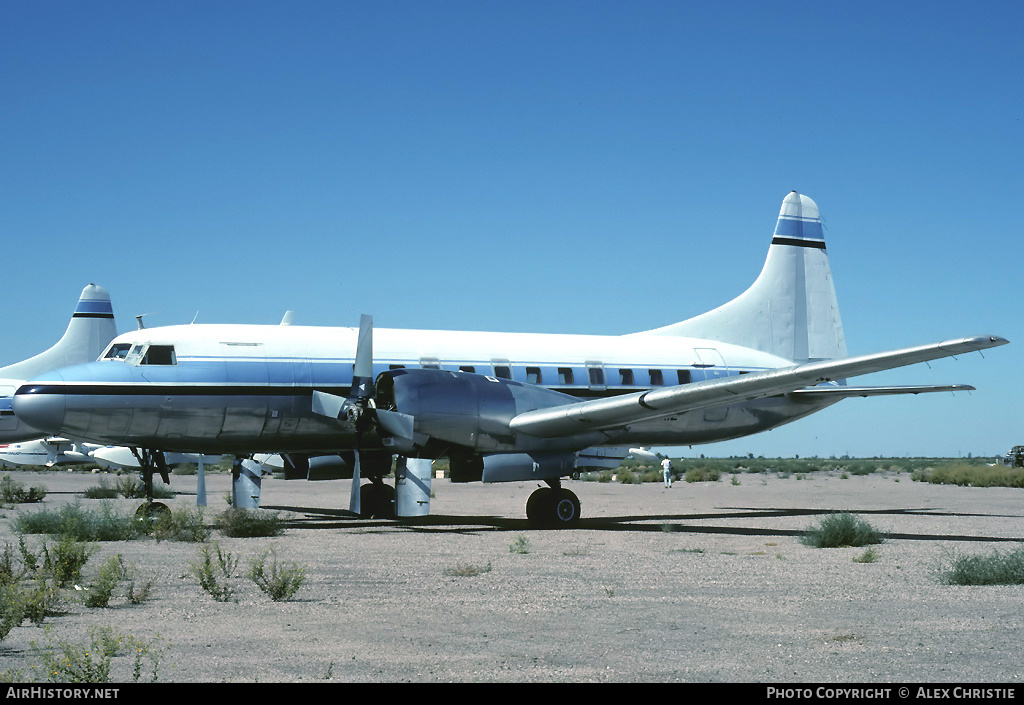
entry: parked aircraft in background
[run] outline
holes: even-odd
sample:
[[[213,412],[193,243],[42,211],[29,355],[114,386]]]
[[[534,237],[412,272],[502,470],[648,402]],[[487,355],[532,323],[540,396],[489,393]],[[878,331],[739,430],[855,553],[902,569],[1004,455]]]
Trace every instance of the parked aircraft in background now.
[[[13,409],[28,422],[50,433],[144,449],[144,473],[159,469],[161,452],[282,453],[292,468],[310,472],[328,466],[348,468],[353,474],[351,510],[377,511],[392,504],[400,517],[429,512],[430,461],[447,456],[452,481],[537,481],[545,483],[527,502],[527,517],[541,525],[570,525],[580,517],[579,500],[560,480],[582,470],[617,465],[631,448],[701,444],[740,437],[787,424],[848,397],[973,389],[966,385],[865,387],[848,385],[847,378],[1005,344],[1005,339],[987,334],[873,354],[848,356],[818,210],[812,199],[794,192],[785,197],[762,273],[745,293],[715,310],[659,329],[621,336],[601,336],[376,329],[365,315],[358,329],[296,326],[197,325],[150,328],[118,336],[99,361],[42,374],[17,390]],[[236,501],[247,492],[258,496],[258,479],[247,479],[254,489],[235,484]],[[391,471],[393,456],[398,457],[394,492],[381,479]]]
[[[48,467],[81,464],[92,464],[111,470],[141,469],[141,463],[130,447],[106,446],[52,436],[13,444],[0,444],[0,465],[13,467],[24,466]],[[221,456],[179,453],[165,453],[165,463],[169,466],[192,463],[215,464],[221,460]]]
[[[100,447],[95,444],[78,443],[68,439],[49,437],[12,444],[0,444],[0,464],[8,467],[31,466],[49,467],[90,463],[94,462],[89,452]]]
[[[47,432],[34,428],[16,416],[12,406],[14,392],[27,380],[53,369],[95,361],[117,334],[110,297],[106,289],[91,283],[83,289],[65,333],[57,343],[47,350],[27,360],[0,368],[0,443],[16,443],[46,437]]]

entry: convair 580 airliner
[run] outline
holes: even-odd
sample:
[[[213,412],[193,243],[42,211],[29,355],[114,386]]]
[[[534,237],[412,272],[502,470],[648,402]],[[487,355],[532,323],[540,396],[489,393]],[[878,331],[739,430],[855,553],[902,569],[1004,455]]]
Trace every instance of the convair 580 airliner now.
[[[630,446],[689,445],[730,439],[770,429],[811,414],[846,397],[972,389],[968,386],[854,387],[845,382],[850,377],[1005,344],[1004,338],[986,335],[849,358],[817,207],[811,199],[794,191],[785,197],[762,273],[745,293],[713,311],[663,328],[622,336],[600,336],[375,329],[365,316],[359,328],[233,325],[187,325],[137,330],[114,339],[99,361],[46,374],[20,388],[13,403],[17,414],[47,432],[109,444],[159,451],[241,454],[284,453],[293,467],[342,462],[353,471],[353,511],[392,496],[381,481],[398,455],[395,506],[400,517],[427,512],[431,458],[448,457],[452,480],[494,482],[536,480],[548,484],[529,498],[526,515],[541,524],[569,525],[580,516],[579,499],[560,484],[560,479],[609,461],[616,466]],[[362,476],[371,479],[366,495],[355,490]]]

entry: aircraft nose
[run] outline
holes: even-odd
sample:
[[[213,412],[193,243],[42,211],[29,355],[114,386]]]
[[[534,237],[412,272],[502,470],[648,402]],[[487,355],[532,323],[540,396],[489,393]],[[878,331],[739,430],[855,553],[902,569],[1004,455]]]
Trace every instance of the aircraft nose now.
[[[32,427],[53,435],[60,434],[63,425],[66,411],[66,397],[55,385],[27,383],[18,389],[12,401],[12,407],[17,418]]]

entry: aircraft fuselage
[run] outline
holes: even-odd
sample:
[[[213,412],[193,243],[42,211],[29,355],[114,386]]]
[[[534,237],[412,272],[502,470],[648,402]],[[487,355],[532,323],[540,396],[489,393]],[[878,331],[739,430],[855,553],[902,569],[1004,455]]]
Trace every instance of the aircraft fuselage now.
[[[225,325],[191,325],[139,330],[116,337],[102,361],[66,368],[30,385],[37,391],[23,402],[38,405],[61,433],[95,442],[156,448],[167,451],[225,453],[336,451],[353,446],[356,438],[335,420],[312,412],[313,390],[346,396],[352,383],[357,330],[353,328]],[[598,336],[375,329],[374,376],[393,369],[426,368],[511,380],[579,398],[597,398],[784,367],[793,362],[769,354],[724,343],[663,336]],[[780,396],[654,419],[611,431],[536,442],[535,450],[567,450],[599,445],[686,445],[724,440],[772,428],[821,409],[831,402],[808,404]],[[492,400],[491,412],[502,420],[528,409],[502,408],[501,400]],[[506,450],[500,439],[478,439],[481,452]]]

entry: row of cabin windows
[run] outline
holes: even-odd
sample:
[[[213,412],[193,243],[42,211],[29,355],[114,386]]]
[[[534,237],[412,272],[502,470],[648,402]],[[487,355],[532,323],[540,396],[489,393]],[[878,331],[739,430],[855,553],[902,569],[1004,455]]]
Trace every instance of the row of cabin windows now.
[[[592,386],[601,386],[607,384],[605,370],[597,367],[587,367],[588,383]],[[556,368],[557,385],[576,385],[574,370],[567,367]],[[636,386],[638,383],[633,369],[623,368],[617,370],[618,378],[618,386]],[[541,368],[528,366],[524,370],[526,383],[539,385],[545,382]],[[648,369],[640,373],[646,372],[648,386],[662,386],[666,384],[663,371],[659,369]],[[512,368],[506,365],[494,365],[493,377],[513,380]],[[692,381],[691,370],[679,369],[676,373],[676,381],[671,384],[687,384]],[[440,364],[432,361],[421,364],[424,369],[441,369]],[[459,366],[459,371],[476,373],[476,366]],[[390,365],[390,369],[403,369],[405,365]]]
[[[129,357],[141,357],[137,364],[162,365],[176,365],[174,347],[169,345],[144,345],[114,344],[105,354],[105,359],[125,359]],[[607,384],[605,370],[599,367],[587,367],[587,382],[592,386],[602,386]],[[556,371],[558,385],[565,386],[576,384],[574,370],[567,367],[558,367]],[[634,386],[638,385],[633,369],[621,368],[617,370],[619,386]],[[540,367],[526,366],[526,383],[539,385],[544,383],[544,376]],[[646,369],[648,386],[662,386],[666,384],[663,371],[659,369]],[[511,365],[494,365],[494,377],[513,380]],[[672,384],[689,384],[692,380],[690,370],[680,369],[676,371],[676,380]],[[423,361],[422,367],[428,369],[441,369],[438,361]],[[459,371],[475,373],[477,369],[473,366],[460,366]],[[390,365],[390,369],[400,369],[405,365]]]

